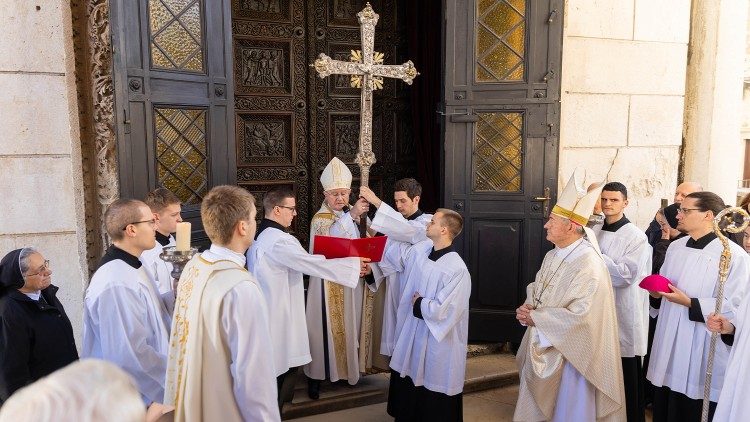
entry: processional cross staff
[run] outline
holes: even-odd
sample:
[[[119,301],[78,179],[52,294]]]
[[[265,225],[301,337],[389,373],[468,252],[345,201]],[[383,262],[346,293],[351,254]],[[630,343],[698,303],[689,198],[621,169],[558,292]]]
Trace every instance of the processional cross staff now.
[[[321,52],[313,64],[321,79],[331,75],[350,75],[350,85],[357,88],[361,88],[361,104],[359,146],[355,161],[360,170],[360,186],[368,186],[370,168],[377,161],[372,149],[372,91],[383,88],[383,78],[388,77],[402,80],[410,85],[415,77],[419,74],[410,60],[401,65],[383,65],[384,53],[374,52],[374,42],[375,30],[379,17],[368,2],[363,10],[357,14],[361,29],[361,38],[362,50],[352,50],[349,62],[334,59]],[[365,289],[367,293],[363,301],[363,312],[361,320],[361,331],[364,341],[360,343],[359,357],[360,367],[364,372],[368,367],[367,363],[371,361],[369,354],[372,344],[372,320],[374,301],[374,295],[369,289]]]

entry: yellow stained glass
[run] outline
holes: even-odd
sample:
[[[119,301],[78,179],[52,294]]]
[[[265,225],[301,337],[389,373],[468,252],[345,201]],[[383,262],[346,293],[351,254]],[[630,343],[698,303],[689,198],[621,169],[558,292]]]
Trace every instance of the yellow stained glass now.
[[[154,107],[154,119],[156,142],[157,183],[171,190],[186,204],[199,204],[208,189],[207,149],[206,138],[206,109],[172,108]]]
[[[478,113],[479,120],[476,124],[473,145],[472,163],[473,183],[473,192],[520,192],[522,187],[523,139],[522,135],[523,123],[523,114],[516,112],[496,112],[492,113]]]
[[[203,49],[202,10],[200,0],[149,0],[150,46],[152,67],[163,69],[200,72],[204,72]]]
[[[490,83],[524,81],[526,24],[525,17],[526,0],[499,0],[493,1],[477,0],[477,19],[475,37],[475,50],[476,54],[475,75],[476,81],[482,83]]]

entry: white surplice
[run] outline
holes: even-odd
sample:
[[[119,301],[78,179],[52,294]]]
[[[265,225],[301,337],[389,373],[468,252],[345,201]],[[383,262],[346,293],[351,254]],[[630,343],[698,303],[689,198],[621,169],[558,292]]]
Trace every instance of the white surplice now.
[[[273,353],[268,346],[270,337],[265,298],[259,286],[254,283],[239,283],[226,295],[222,303],[220,319],[224,338],[228,340],[228,345],[232,363],[230,368],[234,384],[232,388],[237,405],[245,421],[272,421],[280,419],[277,401],[277,387],[275,381]],[[245,267],[246,259],[244,255],[221,246],[213,245],[201,254],[202,259],[212,263],[222,260],[234,261],[241,269]]]
[[[468,334],[469,299],[471,292],[471,279],[467,267],[459,255],[454,250],[444,254],[435,261],[428,259],[433,247],[432,241],[428,240],[412,245],[400,242],[389,241],[380,268],[385,276],[397,272],[401,273],[402,293],[398,307],[396,327],[397,337],[389,366],[403,377],[409,376],[416,386],[423,386],[432,391],[449,395],[454,395],[463,392]],[[416,291],[423,298],[420,305],[422,319],[415,317],[413,311],[412,296]]]
[[[426,240],[426,227],[432,218],[432,214],[422,213],[414,218],[407,219],[383,201],[373,219],[370,228],[375,231],[385,234],[391,240],[405,242],[413,244]],[[380,348],[380,353],[387,356],[391,356],[395,345],[397,335],[396,330],[396,323],[398,306],[402,293],[402,288],[399,273],[395,273],[383,279],[376,280],[376,288],[380,288],[382,281],[386,281],[386,300],[384,305],[383,324]]]
[[[620,341],[621,357],[645,356],[647,350],[649,307],[648,292],[638,286],[641,280],[651,273],[652,263],[652,249],[644,233],[632,223],[628,222],[615,231],[608,231],[598,226],[597,239],[613,285]]]
[[[360,284],[360,258],[343,258],[327,260],[323,255],[312,255],[306,251],[295,237],[275,227],[267,227],[259,235],[247,253],[247,267],[259,282],[268,306],[270,330],[274,348],[273,353],[275,363],[276,375],[281,375],[289,369],[309,363],[311,358],[305,313],[303,274],[338,282],[349,288],[353,288]]]
[[[169,328],[165,323],[167,311],[153,282],[142,265],[138,269],[119,258],[107,262],[96,271],[86,291],[84,302],[84,322],[83,343],[81,357],[102,359],[114,363],[133,377],[145,403],[163,402],[169,337]],[[126,253],[118,249],[121,254]]]
[[[738,422],[747,420],[750,410],[750,353],[750,294],[744,298],[742,305],[736,315],[736,319],[732,321],[735,326],[734,340],[728,361],[725,379],[714,416],[714,421]]]
[[[354,385],[359,381],[360,373],[358,348],[362,307],[364,290],[363,282],[359,282],[355,288],[343,287],[343,309],[331,309],[329,296],[323,279],[312,275],[309,280],[306,309],[306,316],[311,357],[311,362],[304,366],[304,374],[311,379],[322,380],[326,378],[325,369],[324,338],[327,340],[329,376],[331,381],[346,379],[350,385]],[[348,212],[333,211],[324,204],[311,220],[310,237],[310,252],[314,247],[314,238],[316,234],[353,239],[359,237],[358,227]],[[324,337],[323,325],[323,308],[325,307],[326,333]],[[332,333],[332,323],[341,328],[341,332]],[[337,349],[343,350],[340,357],[337,353]]]
[[[684,394],[693,399],[702,399],[703,395],[706,364],[711,334],[703,323],[690,321],[687,307],[662,299],[658,311],[658,319],[650,356],[647,378],[656,387],[666,386],[672,391]],[[715,310],[720,254],[723,248],[719,239],[714,239],[702,249],[688,247],[689,235],[671,242],[659,274],[667,278],[690,298],[697,298],[704,319]],[[724,288],[724,298],[722,304],[722,314],[733,320],[737,310],[746,293],[750,276],[750,258],[741,247],[729,240],[732,256],[729,273]],[[729,354],[729,347],[718,341],[715,351],[711,390],[711,401],[717,401],[723,384],[726,365]]]
[[[145,251],[141,254],[140,259],[143,264],[145,269],[156,283],[157,288],[166,307],[170,318],[167,322],[167,326],[171,326],[171,316],[174,310],[175,294],[173,288],[173,280],[171,274],[173,268],[172,264],[161,259],[160,255],[166,247],[175,246],[175,239],[171,234],[168,238],[168,243],[162,245],[158,240],[153,248]]]

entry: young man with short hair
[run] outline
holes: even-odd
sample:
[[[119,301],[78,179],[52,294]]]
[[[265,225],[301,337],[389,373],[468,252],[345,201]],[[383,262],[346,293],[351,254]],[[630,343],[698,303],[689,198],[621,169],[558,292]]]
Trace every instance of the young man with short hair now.
[[[296,201],[292,191],[285,188],[276,188],[266,193],[263,199],[264,217],[261,222],[253,244],[247,252],[247,267],[259,282],[268,306],[273,350],[279,395],[279,406],[292,398],[296,368],[308,363],[311,359],[305,314],[303,274],[308,274],[335,282],[349,288],[356,287],[367,268],[367,259],[352,257],[348,258],[328,259],[321,255],[310,255],[295,237],[287,233],[296,213]]]
[[[604,185],[600,195],[601,209],[605,217],[603,224],[595,230],[604,261],[609,272],[614,291],[625,391],[627,418],[629,422],[645,421],[644,385],[645,381],[642,365],[642,360],[647,347],[649,308],[648,293],[638,286],[641,280],[651,272],[651,262],[652,250],[645,234],[625,217],[624,211],[628,204],[628,189],[620,182],[611,182]]]
[[[134,378],[145,404],[163,403],[169,337],[168,312],[154,282],[138,258],[144,251],[155,247],[155,220],[149,207],[141,201],[130,199],[120,199],[113,202],[105,213],[105,224],[107,232],[113,242],[102,259],[87,288],[84,300],[84,324],[82,357],[102,359],[117,364]]]
[[[391,372],[389,394],[388,413],[398,420],[462,420],[462,394],[464,382],[468,329],[468,310],[471,291],[471,277],[465,264],[453,247],[453,242],[463,229],[463,218],[455,211],[441,208],[436,211],[426,229],[426,235],[428,239],[413,245],[403,242],[390,241],[379,267],[385,277],[398,272],[402,285],[402,293],[397,311],[397,326],[396,339],[390,363]]]
[[[205,230],[212,243],[209,249],[191,259],[185,266],[179,284],[169,354],[165,403],[175,405],[174,420],[178,422],[207,421],[276,421],[280,419],[277,398],[273,358],[266,306],[262,291],[256,280],[245,268],[245,251],[251,246],[256,230],[254,197],[242,187],[224,185],[212,188],[201,203],[201,217]]]
[[[181,202],[179,198],[166,188],[158,188],[148,193],[144,201],[152,211],[156,224],[156,243],[154,247],[143,252],[140,257],[146,269],[155,281],[158,289],[168,309],[170,316],[174,309],[174,303],[175,293],[173,287],[173,279],[171,275],[172,267],[171,263],[163,261],[160,256],[165,247],[174,246],[175,240],[172,234],[176,232],[177,223],[182,222],[181,213]],[[171,326],[171,317],[167,324]]]
[[[419,208],[419,202],[422,189],[421,184],[412,178],[398,180],[394,186],[394,201],[397,211],[378,198],[372,190],[366,187],[360,187],[360,195],[377,209],[370,228],[375,231],[388,236],[390,240],[410,243],[414,244],[427,239],[425,230],[433,216],[422,212]],[[397,336],[396,329],[397,312],[402,293],[402,286],[398,272],[375,282],[375,287],[380,288],[381,280],[386,280],[386,299],[384,304],[380,351],[381,355],[392,356]]]
[[[706,328],[705,321],[715,309],[720,257],[723,251],[723,245],[713,230],[713,218],[726,207],[723,201],[716,193],[703,191],[688,194],[681,201],[677,216],[677,229],[688,235],[670,243],[660,274],[670,280],[670,293],[651,292],[651,307],[658,309],[658,317],[649,362],[647,377],[654,386],[653,417],[654,422],[673,421],[697,421],[701,419],[704,391],[704,380],[711,334]],[[746,295],[750,276],[750,257],[740,246],[730,241],[731,260],[724,288],[721,314],[732,321],[740,304]],[[715,409],[724,380],[729,351],[724,345],[718,344],[715,350],[709,408],[709,421]]]

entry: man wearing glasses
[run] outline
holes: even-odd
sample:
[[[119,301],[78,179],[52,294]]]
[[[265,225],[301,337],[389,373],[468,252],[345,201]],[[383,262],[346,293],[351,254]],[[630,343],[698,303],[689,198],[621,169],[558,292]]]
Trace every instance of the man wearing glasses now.
[[[688,235],[673,241],[669,247],[660,274],[670,280],[670,293],[651,292],[651,306],[659,311],[647,374],[648,379],[654,386],[653,421],[682,420],[687,421],[700,419],[704,392],[704,378],[711,333],[706,328],[705,322],[708,315],[714,312],[716,303],[715,299],[722,244],[713,231],[713,219],[725,206],[721,198],[712,192],[692,192],[682,200],[677,215],[677,228]],[[750,276],[750,258],[740,246],[730,242],[731,261],[727,278],[725,283],[721,314],[732,320],[739,305],[746,293]],[[714,411],[722,387],[729,351],[722,343],[715,350],[710,400],[709,421]]]
[[[264,217],[260,224],[253,244],[247,252],[247,267],[259,282],[268,305],[270,327],[279,395],[279,406],[292,398],[296,368],[308,363],[311,359],[305,314],[303,273],[332,281],[349,288],[355,288],[367,269],[366,258],[349,258],[327,259],[323,256],[309,254],[295,237],[288,233],[296,212],[296,202],[293,192],[285,188],[276,188],[266,193],[263,199]]]
[[[176,231],[177,223],[182,222],[181,213],[181,201],[176,195],[166,188],[158,188],[148,193],[144,201],[150,208],[156,221],[156,239],[155,246],[151,249],[144,251],[140,258],[144,266],[154,280],[170,315],[173,313],[176,292],[171,274],[173,268],[172,264],[161,259],[160,255],[166,247],[175,246],[176,242],[173,235]],[[171,327],[171,318],[166,324]]]
[[[140,200],[120,199],[111,204],[105,214],[106,230],[113,243],[104,256],[86,291],[84,303],[84,326],[82,356],[107,360],[119,366],[133,377],[145,404],[163,403],[169,336],[169,328],[165,322],[169,317],[155,283],[146,271],[138,257],[146,250],[152,249],[155,245],[155,220],[150,208]]]

